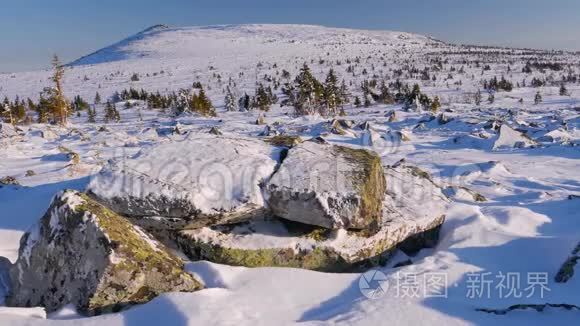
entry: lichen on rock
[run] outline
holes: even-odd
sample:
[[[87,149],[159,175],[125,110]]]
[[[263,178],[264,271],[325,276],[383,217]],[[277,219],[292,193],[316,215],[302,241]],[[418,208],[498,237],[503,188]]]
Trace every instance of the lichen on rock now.
[[[424,248],[433,247],[437,244],[440,228],[445,219],[445,215],[449,201],[429,175],[417,174],[415,167],[402,164],[384,169],[388,186],[382,200],[381,223],[376,230],[368,229],[353,230],[333,229],[271,217],[266,219],[250,221],[236,225],[207,227],[195,230],[185,230],[173,234],[178,245],[192,260],[207,260],[218,263],[241,266],[254,267],[276,266],[302,268],[328,272],[354,272],[385,264],[396,248],[411,256]]]
[[[48,210],[38,223],[22,237],[18,261],[10,268],[11,284],[11,292],[6,301],[7,305],[21,307],[43,306],[50,313],[67,304],[73,304],[82,312],[89,315],[117,311],[129,305],[146,302],[163,292],[191,292],[201,289],[202,285],[194,277],[183,270],[183,262],[145,232],[84,194],[71,190],[67,190],[56,195]]]
[[[308,141],[291,148],[280,167],[265,186],[265,192],[270,207],[275,215],[293,221],[330,228],[361,229],[375,228],[380,224],[382,201],[385,189],[385,183],[381,161],[376,153],[366,150],[319,143]]]
[[[409,253],[414,253],[423,248],[435,246],[438,237],[439,229],[444,220],[444,216],[438,216],[433,218],[413,221],[392,221],[383,225],[374,235],[359,231],[333,230],[273,218],[251,221],[231,226],[216,226],[193,230],[183,230],[174,234],[174,240],[182,251],[192,260],[206,260],[217,263],[237,266],[256,267],[287,267],[307,269],[326,272],[356,272],[384,265],[397,248]]]
[[[300,136],[282,135],[277,135],[272,137],[264,139],[264,141],[274,146],[284,147],[289,148],[291,148],[303,142],[303,141]]]

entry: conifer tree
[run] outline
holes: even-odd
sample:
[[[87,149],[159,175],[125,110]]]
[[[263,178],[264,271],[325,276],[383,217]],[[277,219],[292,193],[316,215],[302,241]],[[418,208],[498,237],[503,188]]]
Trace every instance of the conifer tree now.
[[[99,93],[97,92],[96,92],[94,100],[94,104],[99,105],[101,102],[101,97]]]
[[[383,104],[391,104],[395,103],[394,98],[390,92],[384,80],[382,81],[381,82],[380,91],[380,95],[379,97]]]
[[[330,69],[325,80],[324,87],[324,100],[326,107],[326,115],[338,115],[338,107],[342,105],[342,99],[338,85],[338,81],[333,69]]]
[[[5,97],[3,103],[0,104],[0,121],[4,121],[11,124],[14,124],[14,120],[12,114],[11,105],[10,107],[10,102],[7,97]]]
[[[89,108],[89,104],[83,99],[78,95],[74,97],[73,102],[72,102],[70,107],[75,111],[83,111],[88,109]]]
[[[564,83],[563,82],[560,86],[559,92],[560,96],[566,96],[568,95],[568,91],[567,88],[566,88]]]
[[[228,111],[236,111],[236,106],[234,96],[229,86],[228,86],[226,90],[225,100],[225,109]]]
[[[207,97],[203,88],[200,88],[199,91],[196,102],[194,102],[193,110],[206,116],[215,116],[216,114],[212,104],[209,98]]]
[[[371,102],[370,98],[368,94],[365,94],[364,97],[364,107],[370,107],[372,103]]]
[[[270,96],[264,87],[263,84],[260,83],[257,88],[255,94],[253,104],[254,107],[259,109],[263,111],[268,111],[271,104],[270,100]]]
[[[343,105],[350,102],[349,96],[350,96],[345,80],[343,79],[341,84],[340,91],[341,105]]]
[[[24,121],[26,117],[26,106],[24,100],[20,101],[19,97],[17,97],[14,102],[11,108],[11,115],[13,118],[13,124],[25,122]]]
[[[247,111],[250,109],[250,104],[251,100],[249,95],[246,93],[238,100],[238,104],[240,108],[240,110]]]
[[[32,111],[36,111],[36,107],[37,105],[29,98],[27,98],[27,104],[28,110]]]
[[[105,118],[104,116],[105,123],[108,123],[112,121],[119,122],[120,122],[120,115],[115,105],[109,101],[108,100],[105,106]]]
[[[55,55],[52,62],[53,68],[53,73],[52,80],[54,84],[52,88],[48,89],[49,98],[48,99],[51,103],[51,107],[54,119],[58,123],[62,125],[66,125],[67,121],[68,113],[68,103],[64,95],[62,87],[62,81],[64,74],[64,68],[61,64],[57,56]]]
[[[49,116],[51,109],[51,103],[48,99],[44,97],[44,93],[40,95],[39,103],[36,108],[37,114],[37,122],[40,123],[48,123],[49,121]]]
[[[482,97],[481,90],[477,89],[479,90],[475,93],[474,97],[475,103],[477,106],[481,105],[482,99]]]
[[[94,107],[89,107],[87,111],[88,118],[87,121],[89,123],[95,123],[96,121],[96,108]]]
[[[488,97],[488,102],[489,104],[493,104],[495,101],[495,96],[493,92],[491,91],[490,90]]]
[[[430,109],[432,112],[436,112],[440,109],[441,105],[440,100],[438,96],[435,96],[432,102],[431,101]]]
[[[541,103],[543,101],[542,96],[539,91],[538,91],[535,96],[534,101],[535,104],[537,105]]]
[[[324,91],[323,85],[313,76],[307,64],[305,62],[294,82],[294,87],[288,88],[290,92],[288,96],[298,115],[310,115],[320,111],[320,106]]]

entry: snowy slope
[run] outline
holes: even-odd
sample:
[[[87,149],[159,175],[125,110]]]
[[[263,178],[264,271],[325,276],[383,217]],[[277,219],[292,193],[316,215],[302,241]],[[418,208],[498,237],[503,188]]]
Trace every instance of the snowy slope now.
[[[280,51],[280,47],[286,48],[299,46],[303,49],[314,49],[321,46],[334,46],[335,51],[349,45],[384,45],[393,47],[420,46],[431,43],[436,43],[423,36],[401,32],[365,31],[308,25],[225,25],[178,28],[170,28],[164,25],[155,25],[120,42],[105,48],[71,63],[72,66],[95,64],[122,60],[141,59],[156,59],[160,60],[214,57],[222,57],[226,54],[234,54],[237,58],[257,51],[271,54],[273,50]]]

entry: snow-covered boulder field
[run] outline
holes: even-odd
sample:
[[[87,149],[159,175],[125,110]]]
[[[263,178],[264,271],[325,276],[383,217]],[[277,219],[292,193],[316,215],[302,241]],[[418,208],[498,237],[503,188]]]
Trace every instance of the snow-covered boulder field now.
[[[174,236],[178,245],[192,260],[207,260],[223,264],[256,267],[272,266],[302,268],[330,272],[353,272],[384,265],[397,248],[412,254],[421,249],[434,246],[437,242],[440,227],[444,221],[448,200],[426,173],[419,175],[415,167],[398,165],[387,169],[387,184],[393,183],[387,194],[381,189],[381,216],[375,220],[378,224],[377,231],[334,229],[290,221],[290,219],[298,220],[311,205],[308,200],[302,203],[305,208],[287,213],[288,219],[272,218],[252,221],[236,225],[207,227],[201,229],[180,231]],[[405,185],[401,188],[400,180],[404,180]],[[295,206],[300,206],[300,202],[296,199]],[[380,177],[384,178],[381,166]],[[314,217],[326,216],[322,214]]]
[[[383,31],[366,31],[298,25],[228,25],[176,28],[157,26],[66,65],[62,85],[65,97],[74,104],[66,127],[41,122],[40,93],[52,85],[50,70],[0,74],[0,99],[8,98],[0,125],[0,325],[50,325],[68,323],[79,325],[294,325],[420,325],[578,325],[580,301],[579,242],[580,218],[580,55],[574,52],[453,45],[415,34]],[[195,289],[203,281],[204,289],[186,294],[173,280],[154,290],[159,296],[137,307],[89,318],[81,301],[117,295],[118,301],[100,312],[117,310],[136,297],[149,299],[146,291],[135,288],[159,278],[141,254],[157,252],[152,248],[169,249],[185,263],[169,258],[167,263]],[[330,115],[327,101],[316,100],[317,114],[307,114],[293,103],[305,80],[305,64],[324,90],[339,89],[342,105]],[[382,166],[385,184],[379,214],[370,219],[361,218],[359,185],[367,184],[363,166]],[[139,238],[137,261],[133,280],[116,271],[124,236]],[[77,214],[61,195],[51,205],[56,217],[42,217],[55,194],[68,188],[83,192],[66,195],[100,208]],[[216,115],[190,111],[202,88]],[[284,170],[302,176],[276,197],[268,186],[284,184]],[[371,164],[352,164],[340,152],[368,153]],[[115,223],[96,226],[102,211],[110,212]],[[80,274],[93,265],[103,269],[103,275]],[[27,307],[7,307],[11,287],[12,297]],[[23,242],[19,260],[20,238],[36,223]],[[275,200],[284,197],[309,200],[287,202]],[[298,155],[311,163],[292,163]],[[61,296],[70,303],[59,309]],[[362,270],[366,273],[328,273]],[[32,248],[27,239],[39,240]]]
[[[273,175],[281,149],[269,145],[262,140],[239,137],[216,136],[208,134],[192,134],[182,141],[169,144],[161,144],[142,149],[136,156],[113,162],[89,182],[87,190],[116,212],[133,218],[148,228],[157,229],[176,229],[189,228],[247,220],[265,214],[265,204],[259,185]]]
[[[191,292],[201,289],[202,285],[194,277],[183,270],[183,261],[142,230],[84,194],[71,190],[67,190],[56,195],[44,216],[22,237],[18,261],[10,268],[11,290],[6,302],[8,306],[21,307],[43,306],[48,312],[52,312],[68,304],[72,304],[80,311],[90,315],[122,310],[127,305],[149,301],[161,293],[168,292]]]
[[[380,222],[383,198],[385,190],[385,181],[380,158],[377,154],[367,150],[327,144],[322,144],[312,141],[307,141],[290,149],[280,168],[269,181],[265,188],[269,204],[274,214],[285,219],[312,225],[316,225],[333,229],[339,228],[352,229],[376,229]]]

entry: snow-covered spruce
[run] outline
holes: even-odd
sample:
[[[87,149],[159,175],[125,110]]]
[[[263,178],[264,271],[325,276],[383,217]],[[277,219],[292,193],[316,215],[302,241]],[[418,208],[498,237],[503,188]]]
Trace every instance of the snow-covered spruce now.
[[[41,306],[52,312],[68,304],[73,304],[82,312],[91,315],[119,310],[128,305],[146,302],[163,292],[191,292],[201,289],[202,285],[191,275],[183,271],[183,262],[143,231],[126,220],[93,200],[86,195],[72,190],[67,190],[56,195],[48,210],[38,223],[22,237],[18,261],[10,268],[11,292],[6,301],[9,306],[24,307]]]
[[[133,218],[138,222],[144,222],[148,228],[159,229],[178,229],[211,225],[248,219],[263,215],[265,209],[260,184],[270,177],[275,169],[281,149],[269,145],[261,140],[238,137],[217,136],[205,133],[189,135],[184,141],[167,144],[160,144],[142,151],[134,157],[112,163],[91,180],[87,190],[96,196],[114,211]]]
[[[274,215],[297,222],[329,228],[363,229],[376,228],[380,223],[383,196],[385,191],[385,182],[383,170],[379,156],[370,151],[307,141],[290,149],[279,169],[266,185],[265,191],[269,205]]]

